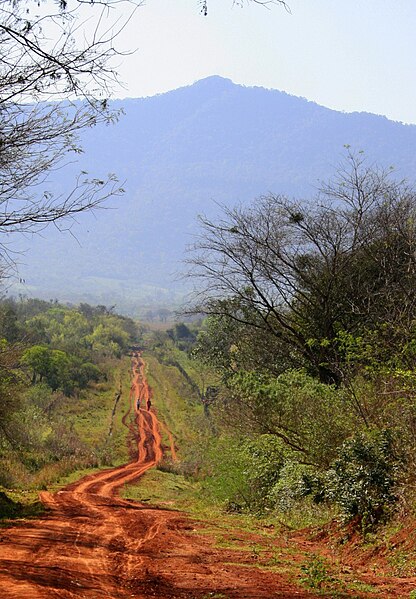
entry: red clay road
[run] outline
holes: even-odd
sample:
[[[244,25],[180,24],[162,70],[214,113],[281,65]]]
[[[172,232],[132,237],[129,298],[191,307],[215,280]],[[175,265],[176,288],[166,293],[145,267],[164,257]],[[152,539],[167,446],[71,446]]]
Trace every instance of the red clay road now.
[[[315,596],[291,584],[280,574],[229,564],[227,560],[239,561],[235,554],[214,548],[208,537],[194,533],[195,523],[179,512],[151,507],[117,497],[119,487],[137,480],[145,471],[154,466],[162,457],[160,426],[154,408],[150,407],[151,391],[145,377],[143,359],[138,351],[132,357],[132,379],[129,410],[123,419],[129,430],[130,443],[134,439],[134,458],[130,463],[86,477],[54,494],[42,493],[41,500],[50,509],[43,519],[22,522],[1,531],[0,556],[0,599],[102,599],[107,598],[118,599],[155,597],[159,599],[223,597],[227,599],[293,598]],[[170,435],[172,458],[175,459],[173,439]]]

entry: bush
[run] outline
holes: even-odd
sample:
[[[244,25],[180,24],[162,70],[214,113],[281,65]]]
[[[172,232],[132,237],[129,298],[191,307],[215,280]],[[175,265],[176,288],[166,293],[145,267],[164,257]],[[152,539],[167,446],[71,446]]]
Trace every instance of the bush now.
[[[227,436],[222,436],[211,443],[207,450],[206,458],[208,463],[204,464],[202,474],[206,475],[203,485],[204,491],[207,497],[214,503],[222,505],[227,509],[232,505],[232,511],[251,510],[249,492],[249,488],[246,474],[247,466],[246,457],[243,450],[243,440]]]
[[[274,508],[275,500],[271,492],[279,479],[284,462],[286,450],[282,441],[274,435],[265,434],[258,436],[254,441],[246,441],[241,449],[246,466],[244,472],[247,481],[249,502],[251,510],[260,513],[266,510]]]
[[[275,435],[259,435],[253,440],[228,436],[221,437],[213,442],[206,455],[210,468],[208,472],[203,469],[202,474],[207,474],[204,484],[206,494],[216,503],[222,504],[227,511],[240,512],[249,512],[259,514],[274,507],[274,498],[269,494],[279,478],[279,474],[284,462],[284,450],[282,442]]]
[[[25,486],[29,483],[30,477],[28,470],[21,462],[18,455],[10,452],[7,456],[0,456],[0,486],[7,488],[16,488],[20,486]]]
[[[346,520],[356,519],[362,526],[364,530],[376,524],[388,515],[397,499],[394,492],[399,467],[402,465],[402,460],[395,454],[392,432],[385,430],[381,431],[377,430],[367,434],[360,433],[353,438],[343,443],[339,451],[339,456],[327,474],[327,490],[328,498],[336,502],[341,508]]]
[[[301,464],[294,461],[287,461],[280,471],[278,480],[270,492],[269,495],[277,509],[283,512],[290,511],[298,501],[306,497],[311,497],[314,503],[320,503],[324,500],[325,492],[322,480],[314,467]]]

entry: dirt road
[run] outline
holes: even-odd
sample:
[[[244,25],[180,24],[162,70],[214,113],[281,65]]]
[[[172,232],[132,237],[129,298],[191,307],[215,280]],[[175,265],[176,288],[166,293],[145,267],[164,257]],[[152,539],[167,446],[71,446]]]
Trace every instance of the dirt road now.
[[[83,598],[88,599],[119,598],[198,599],[216,597],[231,599],[289,598],[315,596],[286,581],[284,575],[238,564],[238,552],[216,549],[207,535],[195,534],[195,523],[182,514],[171,510],[152,508],[117,497],[117,491],[124,485],[135,481],[162,458],[162,449],[159,423],[151,401],[151,393],[144,372],[144,361],[137,352],[132,358],[132,378],[129,412],[124,416],[132,455],[131,463],[86,477],[54,494],[42,493],[42,500],[49,509],[48,515],[41,520],[25,521],[16,526],[1,531],[0,556],[0,598],[5,599]],[[173,440],[171,436],[171,457],[175,459]]]

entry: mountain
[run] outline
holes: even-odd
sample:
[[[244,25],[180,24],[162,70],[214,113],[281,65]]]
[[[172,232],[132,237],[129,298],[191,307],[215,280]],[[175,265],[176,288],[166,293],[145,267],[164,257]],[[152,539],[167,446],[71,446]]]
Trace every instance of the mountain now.
[[[218,204],[232,205],[271,192],[307,197],[313,195],[319,180],[326,180],[345,153],[344,145],[349,143],[354,150],[364,150],[370,161],[385,166],[394,165],[400,177],[413,178],[416,168],[416,126],[393,122],[384,117],[366,113],[341,113],[280,91],[237,85],[229,80],[214,76],[197,82],[190,86],[152,97],[113,102],[114,108],[122,107],[125,113],[114,126],[98,126],[84,133],[83,142],[85,151],[79,163],[53,173],[50,184],[59,190],[70,189],[72,176],[83,169],[99,177],[113,171],[125,183],[126,195],[108,202],[108,209],[82,215],[70,233],[60,233],[53,227],[30,239],[21,239],[15,248],[29,250],[20,260],[20,275],[27,283],[15,287],[15,292],[63,300],[115,304],[119,310],[135,313],[137,306],[152,303],[171,304],[180,300],[185,282],[175,279],[174,273],[180,272],[185,249],[198,229],[196,216],[202,212],[212,216],[219,212]]]

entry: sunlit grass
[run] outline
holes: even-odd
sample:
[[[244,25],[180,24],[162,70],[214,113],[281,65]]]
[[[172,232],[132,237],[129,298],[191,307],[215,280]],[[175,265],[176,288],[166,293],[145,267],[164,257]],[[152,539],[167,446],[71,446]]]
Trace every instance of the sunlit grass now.
[[[122,362],[115,363],[111,370],[108,381],[93,386],[85,391],[80,398],[68,398],[65,403],[60,405],[57,417],[65,418],[66,422],[70,423],[82,441],[96,449],[102,447],[104,451],[106,447],[111,444],[112,458],[121,463],[129,458],[126,445],[126,429],[121,422],[121,418],[128,408],[130,384],[129,373],[130,361],[127,356]],[[112,413],[117,393],[119,392],[120,380],[122,393],[115,412],[111,437],[109,435],[112,418]]]

